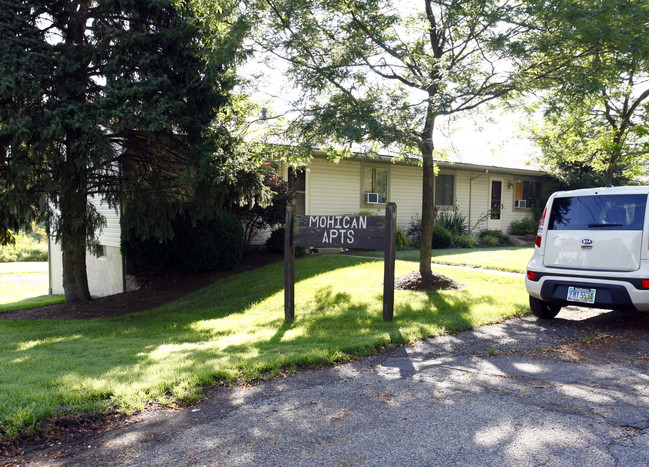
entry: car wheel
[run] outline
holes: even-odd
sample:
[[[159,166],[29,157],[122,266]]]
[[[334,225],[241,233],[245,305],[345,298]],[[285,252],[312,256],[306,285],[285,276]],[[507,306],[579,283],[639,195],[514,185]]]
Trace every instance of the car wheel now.
[[[534,297],[530,296],[529,299],[530,308],[533,314],[537,317],[541,319],[553,319],[560,312],[561,306],[556,304],[540,300]]]

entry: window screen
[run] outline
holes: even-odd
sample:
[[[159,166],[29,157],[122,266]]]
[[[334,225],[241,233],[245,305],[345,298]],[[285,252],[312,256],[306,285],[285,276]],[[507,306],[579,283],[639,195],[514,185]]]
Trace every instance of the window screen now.
[[[435,192],[435,205],[454,205],[454,175],[440,174],[436,177]]]

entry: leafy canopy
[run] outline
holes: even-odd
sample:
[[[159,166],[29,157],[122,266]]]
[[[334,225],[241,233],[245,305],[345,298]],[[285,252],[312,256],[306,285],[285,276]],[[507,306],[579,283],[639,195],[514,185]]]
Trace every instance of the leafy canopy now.
[[[268,52],[285,60],[288,65],[288,74],[302,93],[295,103],[296,115],[289,125],[289,134],[301,145],[326,148],[333,159],[359,152],[372,156],[390,151],[401,157],[416,156],[423,167],[421,274],[431,274],[430,246],[433,230],[434,204],[434,156],[441,157],[433,139],[437,118],[470,111],[521,88],[535,76],[535,68],[527,66],[526,36],[532,28],[525,2],[486,0],[423,0],[417,3],[388,0],[259,0],[268,13],[266,20],[268,27],[258,41]]]
[[[569,164],[585,167],[604,175],[605,182],[621,181],[646,173],[646,162],[649,151],[649,5],[646,1],[628,0],[555,0],[545,3],[534,15],[542,27],[534,39],[544,63],[567,62],[567,69],[561,73],[548,73],[543,109],[544,121],[542,125],[530,128],[532,136],[543,151],[543,161],[555,172]]]

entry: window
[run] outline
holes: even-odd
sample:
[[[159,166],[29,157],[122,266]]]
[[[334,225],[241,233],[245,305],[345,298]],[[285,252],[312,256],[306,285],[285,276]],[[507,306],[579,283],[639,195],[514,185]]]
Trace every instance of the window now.
[[[624,195],[598,195],[590,196],[558,197],[554,200],[550,215],[549,230],[631,230],[642,231],[644,224],[644,216],[647,200],[647,194],[626,194]]]
[[[367,193],[377,193],[376,201],[379,203],[388,203],[388,169],[386,168],[364,167],[363,172],[363,189],[364,195],[363,202],[368,203]]]
[[[540,191],[537,186],[537,182],[523,181],[516,181],[515,188],[515,201],[516,199],[515,207],[519,207],[530,208],[534,207]]]
[[[436,178],[435,189],[435,205],[446,205],[450,206],[454,205],[454,175],[443,174],[439,174]]]

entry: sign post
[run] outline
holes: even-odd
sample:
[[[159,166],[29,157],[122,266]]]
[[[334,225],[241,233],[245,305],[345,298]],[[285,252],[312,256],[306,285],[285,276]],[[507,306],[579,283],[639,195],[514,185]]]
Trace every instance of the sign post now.
[[[388,203],[386,207],[385,226],[384,269],[384,282],[383,305],[383,321],[393,321],[394,297],[395,266],[396,252],[396,203]]]
[[[289,323],[294,320],[294,285],[295,277],[294,273],[295,255],[295,246],[293,242],[293,235],[292,228],[294,221],[296,207],[294,203],[286,206],[285,231],[284,256],[285,300],[285,322]]]
[[[392,321],[394,304],[394,271],[396,251],[396,203],[387,203],[385,217],[379,216],[347,216],[343,215],[311,216],[295,216],[295,205],[288,205],[286,211],[285,236],[285,321],[291,323],[294,319],[294,282],[295,246],[329,248],[384,249],[384,276],[383,321]]]

